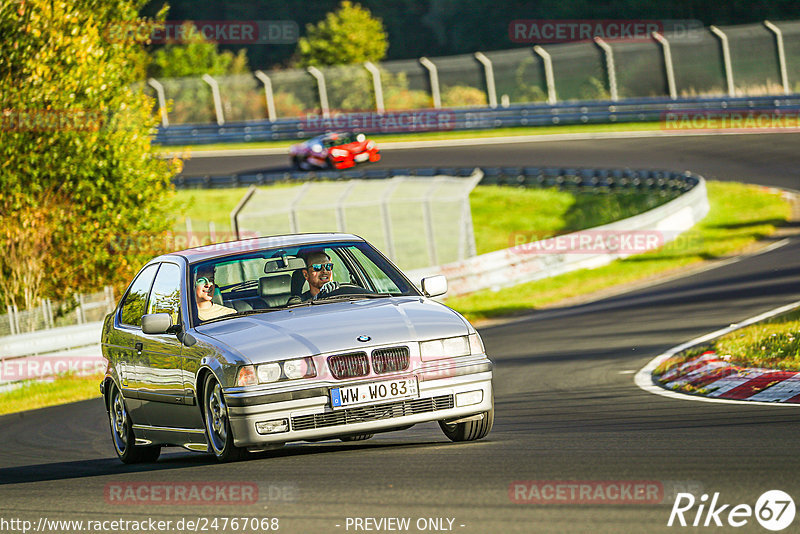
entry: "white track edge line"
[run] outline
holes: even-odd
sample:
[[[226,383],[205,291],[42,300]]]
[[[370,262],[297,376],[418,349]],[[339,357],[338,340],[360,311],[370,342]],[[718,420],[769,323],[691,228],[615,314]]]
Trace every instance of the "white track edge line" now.
[[[800,300],[783,306],[773,309],[730,326],[704,335],[672,348],[653,359],[635,374],[634,381],[638,387],[647,392],[675,399],[717,403],[770,406],[797,407],[797,404],[791,404],[775,402],[753,401],[711,398],[680,393],[662,388],[654,384],[652,380],[652,373],[659,364],[681,351],[698,344],[708,341],[744,327],[791,310],[800,306]]]

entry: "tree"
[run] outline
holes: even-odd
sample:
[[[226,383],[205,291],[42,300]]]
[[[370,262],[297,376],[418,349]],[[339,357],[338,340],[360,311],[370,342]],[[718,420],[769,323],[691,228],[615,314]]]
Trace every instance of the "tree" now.
[[[218,75],[239,74],[249,73],[249,69],[245,49],[241,49],[236,55],[229,51],[219,52],[217,43],[207,40],[203,34],[197,30],[192,22],[188,21],[182,25],[184,38],[179,42],[175,41],[169,42],[163,47],[152,53],[152,61],[148,68],[148,75],[157,78],[173,78],[199,76],[206,74],[214,76]]]
[[[154,251],[149,247],[117,246],[121,243],[142,243],[170,229],[170,178],[179,171],[180,163],[159,158],[150,145],[156,122],[152,100],[132,86],[144,76],[147,57],[142,45],[130,39],[112,38],[108,29],[118,24],[140,24],[137,13],[145,0],[25,0],[0,4],[0,140],[0,296],[5,303],[31,308],[45,294],[57,299],[110,284],[121,287]]]
[[[344,0],[336,11],[327,14],[325,19],[314,25],[310,24],[306,26],[306,36],[299,39],[297,52],[299,56],[298,66],[327,66],[380,61],[385,57],[388,47],[387,36],[382,21],[372,16],[370,11],[357,4]]]

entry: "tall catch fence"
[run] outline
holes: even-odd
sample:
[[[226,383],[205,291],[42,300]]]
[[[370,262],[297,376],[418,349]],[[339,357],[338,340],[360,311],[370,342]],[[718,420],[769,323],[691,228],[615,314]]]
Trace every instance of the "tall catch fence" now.
[[[652,34],[641,39],[572,42],[447,57],[424,58],[334,67],[255,72],[249,75],[150,80],[144,87],[148,93],[158,98],[164,128],[185,124],[231,123],[251,121],[276,121],[306,116],[365,111],[382,113],[392,111],[437,108],[493,108],[520,104],[653,97],[734,96],[782,95],[800,91],[800,21],[765,22],[761,24],[704,28]]]

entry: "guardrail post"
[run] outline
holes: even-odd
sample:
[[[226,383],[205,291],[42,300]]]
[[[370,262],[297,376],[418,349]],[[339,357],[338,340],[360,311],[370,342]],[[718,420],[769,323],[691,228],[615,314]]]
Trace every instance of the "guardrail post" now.
[[[364,63],[364,67],[372,75],[375,100],[376,110],[379,113],[385,113],[382,85],[380,71],[374,63],[368,61]]]
[[[323,118],[330,118],[329,104],[325,80],[323,73],[318,68],[311,66],[307,67],[307,72],[313,76],[317,82],[320,102]]]
[[[730,53],[729,42],[726,34],[716,26],[712,25],[709,28],[712,33],[719,38],[722,49],[723,57],[723,61],[726,78],[728,95],[733,96],[735,95],[735,91]]]
[[[781,78],[784,94],[790,94],[790,89],[786,64],[785,52],[782,31],[774,24],[765,19],[764,24],[767,29],[774,33],[775,37]]]
[[[547,102],[551,105],[557,104],[557,96],[552,65],[552,60],[550,55],[542,46],[537,45],[533,47],[534,52],[541,57],[544,66],[545,78],[548,96]]]
[[[258,69],[254,74],[264,85],[266,102],[268,117],[271,122],[274,122],[277,118],[274,101],[274,97],[271,79],[265,73]]]
[[[493,66],[491,60],[486,55],[481,52],[475,52],[473,57],[483,65],[486,81],[486,90],[490,108],[497,108],[497,99],[495,83],[495,79],[493,71]]]
[[[671,99],[676,99],[677,95],[671,51],[669,41],[664,36],[657,32],[652,32],[651,34],[652,38],[658,42],[661,46],[662,50],[669,95]]]
[[[431,89],[431,93],[433,100],[434,109],[440,109],[442,105],[441,102],[441,97],[438,76],[438,70],[435,64],[431,60],[426,57],[422,57],[418,59],[422,66],[428,70]]]
[[[162,126],[166,128],[169,127],[168,113],[164,89],[163,85],[159,81],[154,78],[149,78],[147,83],[156,90],[158,100]]]
[[[216,80],[208,74],[204,74],[201,79],[204,81],[211,87],[214,104],[217,124],[222,127],[225,123],[220,95],[219,86]]]
[[[617,84],[613,51],[610,45],[601,38],[596,36],[593,41],[602,49],[605,55],[605,59],[609,88],[610,97],[613,102],[618,100]]]

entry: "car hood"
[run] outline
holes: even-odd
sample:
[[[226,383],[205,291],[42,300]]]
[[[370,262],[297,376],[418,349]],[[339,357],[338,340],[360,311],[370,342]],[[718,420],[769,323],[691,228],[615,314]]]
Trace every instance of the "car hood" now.
[[[255,363],[294,357],[310,356],[322,353],[354,350],[370,346],[422,340],[469,334],[466,322],[460,315],[443,305],[431,300],[414,297],[393,297],[378,299],[367,299],[314,305],[234,318],[200,326],[197,331],[225,345]],[[371,341],[361,342],[356,339],[360,336],[369,336]]]

